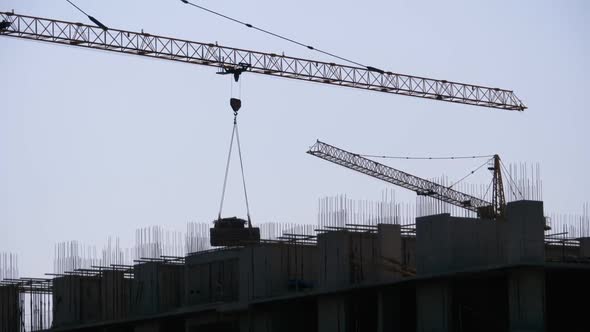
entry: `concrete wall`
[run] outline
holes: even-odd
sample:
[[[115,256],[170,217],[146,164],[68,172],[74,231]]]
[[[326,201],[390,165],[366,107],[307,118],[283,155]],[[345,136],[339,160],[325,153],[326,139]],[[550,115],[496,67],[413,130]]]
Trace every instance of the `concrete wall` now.
[[[344,332],[348,331],[347,320],[348,322],[347,315],[348,313],[345,296],[332,295],[334,296],[322,296],[317,299],[318,321],[318,332]]]
[[[378,224],[377,241],[377,255],[375,265],[375,271],[376,275],[374,279],[376,281],[394,280],[402,276],[400,270],[404,264],[404,256],[402,248],[401,227],[400,225],[387,224]]]
[[[53,324],[56,326],[64,326],[127,318],[129,312],[129,304],[131,293],[131,280],[125,279],[123,273],[119,271],[103,271],[102,276],[68,276],[58,277],[53,280]]]
[[[237,300],[236,292],[241,300],[246,300],[280,295],[295,291],[303,291],[325,287],[338,287],[365,281],[389,280],[400,276],[391,266],[403,261],[400,225],[379,225],[377,234],[340,231],[321,234],[318,240],[318,246],[302,245],[295,245],[287,243],[263,243],[242,248],[195,253],[185,258],[186,305],[193,305],[221,301],[225,302]]]
[[[349,236],[349,232],[345,231],[331,231],[317,235],[317,244],[319,253],[318,282],[320,288],[332,288],[343,287],[349,285],[351,281],[351,250]]]
[[[368,233],[349,232],[350,250],[350,273],[351,271],[350,282],[354,284],[369,281],[374,281],[378,280],[381,272],[385,266],[384,262],[380,258],[380,245],[382,245],[385,250],[390,249],[387,245],[386,240],[382,237],[382,241],[378,241],[378,237],[376,234]]]
[[[133,316],[139,316],[154,313],[159,311],[159,283],[158,278],[157,263],[142,263],[134,266],[134,276],[132,284],[131,312]]]
[[[344,230],[327,232],[319,235],[317,241],[319,259],[318,280],[320,288],[332,288],[345,287],[351,284],[389,280],[400,277],[399,268],[403,261],[401,233],[399,225],[379,224],[377,233],[359,232],[353,232]]]
[[[417,274],[445,273],[449,271],[460,270],[468,268],[481,267],[498,264],[502,264],[505,260],[506,255],[503,238],[502,225],[497,221],[452,217],[448,214],[442,214],[417,218],[416,254],[417,258]]]
[[[281,273],[287,273],[288,279],[288,285],[289,291],[305,291],[317,288],[318,266],[318,250],[316,246],[306,245],[283,245],[282,253],[283,261],[286,262],[286,270]]]
[[[314,288],[316,283],[317,259],[316,254],[317,250],[314,246],[300,245],[295,245],[284,243],[262,243],[257,245],[249,246],[241,250],[239,263],[240,277],[240,300],[245,300],[282,295],[294,291],[302,291]]]
[[[507,204],[506,214],[507,218],[506,229],[507,251],[508,255],[507,259],[507,263],[543,263],[545,258],[544,228],[546,223],[543,210],[543,202],[533,201],[518,201]]]
[[[125,278],[124,273],[125,272],[112,270],[103,270],[100,279],[101,309],[101,319],[104,321],[122,319],[129,316],[129,306],[131,298],[131,288],[132,280]]]
[[[543,270],[518,270],[509,274],[509,301],[510,323],[510,331],[515,332],[525,331],[530,332],[536,331],[540,332],[544,331],[545,321],[545,274]]]
[[[506,220],[489,220],[452,217],[448,214],[443,214],[417,218],[417,235],[416,240],[417,270],[419,274],[439,273],[504,264],[533,263],[543,263],[545,259],[544,231],[545,221],[542,202],[529,201],[508,202]]]
[[[583,257],[590,258],[590,238],[586,237],[579,239],[580,243],[579,251],[578,253],[579,257]]]
[[[416,319],[418,332],[444,332],[451,331],[452,325],[452,290],[449,281],[429,281],[421,283],[416,286]]]
[[[131,310],[133,315],[139,316],[168,311],[182,306],[184,298],[184,265],[164,263],[160,262],[147,262],[135,265],[134,270],[134,277],[132,285]]]
[[[415,270],[416,268],[416,236],[406,236],[401,237],[402,247],[402,263],[407,266]]]
[[[19,300],[20,298],[17,286],[9,286],[0,286],[0,331],[5,332],[19,332],[20,330]]]
[[[240,249],[211,251],[189,256],[185,260],[185,304],[190,305],[194,305],[215,302],[226,302],[238,300],[239,292],[239,283],[240,275],[239,265]]]
[[[53,323],[56,326],[62,326],[87,323],[99,321],[101,317],[100,288],[100,278],[96,277],[82,276],[64,276],[53,279],[53,306],[54,310]]]
[[[578,257],[580,254],[580,247],[572,246],[568,245],[564,246],[560,244],[545,244],[545,257],[547,261],[562,261],[565,259]]]
[[[287,276],[280,276],[281,258],[280,251],[268,245],[260,244],[262,245],[251,246],[244,248],[241,252],[239,266],[241,272],[240,277],[240,300],[245,301],[252,299],[272,296],[273,295],[278,295],[280,291],[287,288]]]

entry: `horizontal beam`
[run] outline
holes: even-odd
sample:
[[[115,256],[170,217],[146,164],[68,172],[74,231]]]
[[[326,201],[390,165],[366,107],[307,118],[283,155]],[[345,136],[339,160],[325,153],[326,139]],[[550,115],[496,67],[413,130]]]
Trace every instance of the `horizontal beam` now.
[[[490,206],[490,203],[478,198],[418,177],[374,161],[317,140],[307,153],[339,165],[390,183],[413,191],[420,195],[428,196],[450,204],[458,206],[474,212],[478,212],[479,208]]]
[[[159,36],[141,32],[136,32],[113,29],[104,30],[98,27],[77,23],[15,14],[8,12],[0,13],[0,36],[13,37],[128,54],[223,68],[229,71],[241,71],[354,88],[463,104],[517,111],[522,111],[527,108],[512,91],[475,85],[387,72],[371,67],[364,68],[291,57],[269,53],[265,53],[173,38]]]

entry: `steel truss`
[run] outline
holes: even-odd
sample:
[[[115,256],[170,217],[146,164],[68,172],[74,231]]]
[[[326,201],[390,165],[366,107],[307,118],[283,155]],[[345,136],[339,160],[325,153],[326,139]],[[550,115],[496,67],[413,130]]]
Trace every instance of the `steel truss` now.
[[[373,177],[413,191],[420,195],[429,196],[447,203],[464,208],[471,211],[479,213],[483,209],[488,207],[492,204],[481,199],[452,189],[418,177],[368,159],[317,140],[307,153],[320,158]]]
[[[512,91],[455,82],[387,72],[371,67],[364,68],[304,59],[227,47],[148,34],[114,29],[104,30],[98,27],[77,23],[22,15],[6,12],[0,14],[0,35],[123,53],[210,66],[219,67],[230,72],[242,71],[334,85],[464,104],[516,111],[522,111],[527,108]]]

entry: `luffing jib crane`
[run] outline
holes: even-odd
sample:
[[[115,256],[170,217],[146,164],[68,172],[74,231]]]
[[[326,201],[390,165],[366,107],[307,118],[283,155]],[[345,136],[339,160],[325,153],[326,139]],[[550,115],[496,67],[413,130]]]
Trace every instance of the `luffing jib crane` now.
[[[15,14],[11,12],[0,12],[0,36],[40,41],[135,55],[216,67],[221,68],[223,72],[232,73],[237,77],[244,72],[248,72],[333,85],[456,103],[516,111],[524,111],[526,107],[513,91],[476,85],[395,73],[371,67],[358,67],[247,50],[179,39],[159,36],[141,32],[135,32],[87,25],[79,23]]]
[[[419,195],[428,196],[456,206],[458,206],[477,213],[481,218],[498,219],[503,219],[505,216],[505,200],[502,182],[499,155],[493,157],[493,164],[489,169],[493,171],[493,201],[490,202],[419,177],[410,174],[374,161],[357,154],[349,152],[331,145],[322,142],[318,140],[310,149],[307,153],[339,165],[413,191]]]

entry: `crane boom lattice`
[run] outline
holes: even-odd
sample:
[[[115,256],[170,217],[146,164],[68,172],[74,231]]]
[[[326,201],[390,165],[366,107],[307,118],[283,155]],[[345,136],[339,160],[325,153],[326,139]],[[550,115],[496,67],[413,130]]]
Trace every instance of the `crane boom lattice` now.
[[[371,67],[357,67],[234,48],[221,46],[210,43],[204,43],[116,29],[109,29],[77,23],[22,15],[6,12],[0,12],[0,36],[19,38],[143,56],[222,68],[229,71],[241,71],[334,85],[463,104],[515,111],[522,111],[527,108],[512,91],[475,85],[387,72]]]
[[[461,207],[479,214],[489,208],[492,204],[484,200],[452,189],[422,178],[407,173],[374,161],[317,140],[307,153],[320,158],[350,169],[416,192],[419,195],[429,196],[447,203]]]

